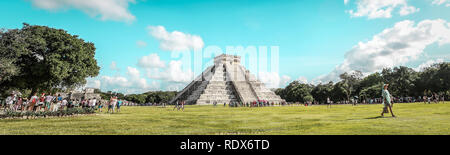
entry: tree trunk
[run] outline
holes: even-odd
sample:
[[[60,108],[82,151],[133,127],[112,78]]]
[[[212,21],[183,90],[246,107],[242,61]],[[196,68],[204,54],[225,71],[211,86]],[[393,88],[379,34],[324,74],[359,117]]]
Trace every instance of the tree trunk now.
[[[31,98],[37,91],[37,89],[36,88],[32,88],[31,91],[30,96],[29,94],[28,99],[32,99]]]

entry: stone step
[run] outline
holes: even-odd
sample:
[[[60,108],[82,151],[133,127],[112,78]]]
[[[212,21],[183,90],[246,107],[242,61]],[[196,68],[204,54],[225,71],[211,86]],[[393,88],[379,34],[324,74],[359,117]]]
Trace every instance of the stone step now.
[[[231,102],[237,102],[237,100],[197,100],[197,105],[207,105],[207,104],[209,105],[214,103],[215,102],[220,105],[223,105],[225,102],[227,105]]]

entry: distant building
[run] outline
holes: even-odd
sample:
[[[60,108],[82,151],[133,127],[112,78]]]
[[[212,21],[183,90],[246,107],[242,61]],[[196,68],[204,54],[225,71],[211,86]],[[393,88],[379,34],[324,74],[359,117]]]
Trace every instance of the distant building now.
[[[82,100],[83,99],[95,99],[93,98],[100,100],[98,99],[102,99],[101,98],[100,94],[94,93],[95,92],[95,88],[85,88],[84,90],[80,91],[72,91],[69,96],[70,96],[70,99]]]

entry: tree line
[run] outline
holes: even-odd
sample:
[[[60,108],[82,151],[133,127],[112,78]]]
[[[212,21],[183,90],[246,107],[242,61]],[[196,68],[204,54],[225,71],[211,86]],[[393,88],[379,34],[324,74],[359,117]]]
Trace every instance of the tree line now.
[[[450,95],[450,62],[435,63],[429,67],[425,68],[421,71],[416,71],[413,69],[408,67],[402,66],[391,68],[386,68],[379,72],[374,73],[364,77],[360,71],[347,72],[340,75],[340,81],[336,83],[330,82],[324,84],[322,83],[316,85],[301,83],[297,81],[292,82],[284,88],[275,89],[275,93],[288,102],[303,102],[301,103],[317,101],[320,105],[326,103],[328,98],[334,102],[349,101],[352,99],[360,100],[379,98],[381,97],[381,91],[384,84],[389,84],[389,92],[395,97],[409,97],[430,96],[434,94],[447,97]]]
[[[112,97],[112,96],[116,96],[119,98],[117,99],[122,99],[128,101],[139,104],[150,103],[168,103],[172,98],[176,96],[177,92],[175,91],[151,91],[140,94],[128,94],[126,95],[122,93],[107,91],[109,92],[103,92],[99,89],[95,89],[93,93],[99,93],[103,100],[104,99],[108,99]]]

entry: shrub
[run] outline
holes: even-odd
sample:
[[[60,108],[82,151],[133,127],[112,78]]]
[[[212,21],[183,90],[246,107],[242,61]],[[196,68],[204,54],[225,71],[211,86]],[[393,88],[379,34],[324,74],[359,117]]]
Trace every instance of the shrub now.
[[[68,116],[78,114],[91,114],[95,113],[95,109],[85,108],[86,109],[80,108],[71,108],[69,109],[52,112],[52,111],[37,112],[29,111],[24,112],[6,111],[4,114],[0,115],[0,119],[5,118],[19,118],[25,116],[26,116],[27,119],[31,117],[41,117],[56,116],[60,117],[64,116]]]

